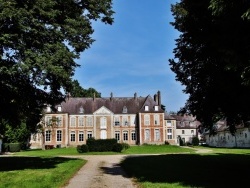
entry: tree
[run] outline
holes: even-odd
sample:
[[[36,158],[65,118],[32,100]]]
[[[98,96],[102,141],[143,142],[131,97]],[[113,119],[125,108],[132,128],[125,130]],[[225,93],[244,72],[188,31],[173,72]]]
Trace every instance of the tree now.
[[[0,0],[0,60],[0,122],[7,122],[10,126],[19,125],[23,120],[29,122],[27,125],[34,127],[41,117],[41,112],[45,104],[49,104],[53,106],[64,100],[65,96],[72,88],[72,77],[76,68],[80,66],[74,60],[80,57],[80,53],[89,47],[95,41],[90,37],[94,31],[92,27],[92,21],[100,20],[106,24],[113,24],[112,0],[31,0],[33,1],[23,0],[18,1],[12,0]]]
[[[71,91],[70,94],[73,97],[93,97],[95,93],[95,97],[101,97],[101,93],[97,92],[94,88],[91,88],[87,89],[87,90],[80,86],[79,82],[76,80],[73,81],[73,86]]]
[[[195,116],[203,125],[211,130],[214,123],[220,119],[226,118],[232,134],[235,132],[235,125],[249,121],[250,117],[250,110],[248,107],[250,103],[250,73],[250,52],[250,23],[245,14],[249,11],[250,6],[250,2],[242,0],[220,0],[216,1],[206,0],[201,1],[197,0],[182,0],[178,3],[172,5],[171,10],[174,16],[175,21],[171,23],[181,34],[176,41],[176,47],[173,51],[176,57],[169,60],[171,69],[176,75],[176,80],[181,82],[185,86],[184,93],[189,94],[189,97],[185,105],[181,110],[182,113],[189,113]]]

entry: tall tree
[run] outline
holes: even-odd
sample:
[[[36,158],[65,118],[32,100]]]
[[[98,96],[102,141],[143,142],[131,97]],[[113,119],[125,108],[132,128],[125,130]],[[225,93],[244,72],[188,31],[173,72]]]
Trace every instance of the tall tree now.
[[[181,33],[179,37],[176,41],[176,47],[174,50],[175,58],[169,60],[171,69],[176,75],[176,80],[181,82],[185,87],[184,92],[190,96],[181,111],[194,114],[200,122],[211,130],[214,123],[222,118],[226,118],[232,134],[235,132],[235,125],[240,123],[249,121],[250,117],[250,108],[247,107],[250,105],[250,78],[249,74],[250,66],[250,23],[246,16],[250,6],[250,1],[240,0],[202,0],[182,0],[171,7],[171,10],[174,16],[175,20],[172,24]]]
[[[65,93],[70,92],[72,85],[72,77],[76,68],[79,66],[74,60],[79,58],[81,52],[90,47],[94,40],[90,37],[94,31],[92,27],[92,21],[100,20],[106,24],[113,24],[112,0],[14,0],[0,0],[0,107],[0,121],[12,125],[20,124],[21,120],[27,119],[30,125],[35,125],[39,120],[39,115],[44,104],[49,104],[53,105],[64,100]]]
[[[100,93],[93,88],[85,89],[81,86],[80,85],[78,81],[77,80],[73,80],[73,86],[71,92],[70,90],[70,95],[73,97],[93,97],[95,94],[95,97],[101,97],[101,93]]]

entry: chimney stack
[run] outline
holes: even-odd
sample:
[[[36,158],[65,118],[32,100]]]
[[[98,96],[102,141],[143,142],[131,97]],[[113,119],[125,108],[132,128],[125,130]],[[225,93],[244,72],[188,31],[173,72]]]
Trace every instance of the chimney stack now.
[[[161,108],[161,95],[160,91],[157,92],[158,98],[158,104]]]
[[[113,98],[113,93],[111,91],[110,98],[111,102]]]
[[[135,91],[134,95],[134,99],[137,99],[137,93]]]

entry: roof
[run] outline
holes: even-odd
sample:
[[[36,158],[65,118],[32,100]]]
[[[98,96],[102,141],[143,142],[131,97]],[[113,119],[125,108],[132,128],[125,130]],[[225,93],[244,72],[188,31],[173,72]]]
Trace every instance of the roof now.
[[[173,115],[171,116],[175,118],[177,123],[176,124],[176,128],[179,129],[193,129],[198,128],[201,124],[194,116],[185,114],[186,115]]]
[[[158,111],[155,111],[154,107],[158,105],[157,101],[156,101],[149,95],[146,97],[112,97],[114,96],[109,97],[95,98],[96,97],[90,98],[92,97],[84,98],[76,98],[70,97],[60,104],[62,108],[62,113],[77,114],[81,113],[80,112],[80,108],[83,108],[84,112],[84,114],[92,114],[97,110],[104,106],[115,114],[123,114],[124,112],[124,108],[128,109],[127,110],[127,114],[135,114],[141,112],[141,113],[145,112],[149,113],[152,112],[157,113],[161,113],[165,112],[163,111],[160,106]],[[145,106],[148,106],[148,111],[145,111]]]

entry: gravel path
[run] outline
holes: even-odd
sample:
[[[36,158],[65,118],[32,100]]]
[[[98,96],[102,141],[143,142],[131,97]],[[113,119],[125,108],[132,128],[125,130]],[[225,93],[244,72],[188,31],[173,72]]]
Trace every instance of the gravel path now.
[[[120,161],[127,155],[91,155],[89,156],[85,155],[87,156],[82,156],[80,157],[88,161],[78,172],[69,182],[64,188],[135,188],[137,187],[133,180],[127,177],[126,174],[119,165]]]

